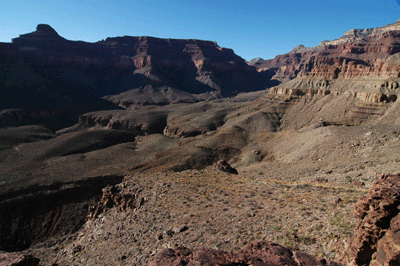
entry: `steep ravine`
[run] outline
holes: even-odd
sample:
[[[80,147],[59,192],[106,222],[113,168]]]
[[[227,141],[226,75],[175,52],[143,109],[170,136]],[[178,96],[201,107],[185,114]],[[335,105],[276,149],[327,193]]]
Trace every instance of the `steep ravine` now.
[[[47,239],[51,237],[58,237],[76,232],[87,220],[89,206],[92,202],[97,201],[101,198],[103,188],[110,184],[116,184],[121,182],[124,177],[118,176],[101,176],[91,178],[86,180],[66,183],[58,183],[46,186],[32,186],[22,190],[11,191],[0,196],[0,216],[2,221],[0,224],[0,250],[11,251],[20,251],[28,248],[33,244]]]

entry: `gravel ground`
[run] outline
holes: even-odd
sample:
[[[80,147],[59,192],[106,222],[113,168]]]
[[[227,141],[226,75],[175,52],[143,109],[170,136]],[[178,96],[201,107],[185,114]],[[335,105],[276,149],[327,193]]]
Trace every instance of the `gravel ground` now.
[[[262,175],[255,176],[231,175],[211,168],[198,171],[191,170],[178,173],[142,174],[126,177],[123,185],[142,189],[141,196],[145,197],[145,204],[137,210],[119,211],[115,208],[107,210],[96,219],[90,221],[73,237],[46,242],[31,248],[31,252],[43,259],[44,264],[56,262],[60,265],[147,265],[159,249],[181,245],[191,248],[207,247],[231,251],[242,247],[251,241],[269,240],[323,257],[334,258],[352,232],[356,222],[352,215],[352,205],[366,190],[353,187],[344,187],[336,184],[315,182],[311,183],[272,180]],[[335,203],[336,198],[341,198],[340,203]]]

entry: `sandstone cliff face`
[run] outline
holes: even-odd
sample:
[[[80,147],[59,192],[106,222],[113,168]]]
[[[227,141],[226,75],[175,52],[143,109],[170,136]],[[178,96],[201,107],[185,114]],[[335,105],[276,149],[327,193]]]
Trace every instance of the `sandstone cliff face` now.
[[[324,121],[342,124],[378,123],[383,124],[393,122],[397,124],[397,108],[395,102],[397,101],[400,85],[400,21],[384,27],[373,29],[348,31],[342,38],[329,42],[323,42],[315,48],[308,48],[301,46],[296,47],[293,51],[285,55],[278,56],[273,60],[266,61],[254,60],[251,64],[257,66],[259,71],[276,71],[275,78],[286,82],[270,89],[269,94],[274,97],[286,98],[290,107],[283,117],[282,128],[290,124],[292,128],[297,123],[297,128]]]
[[[333,79],[342,78],[367,77],[399,77],[400,69],[398,64],[393,64],[387,60],[390,56],[400,52],[400,46],[399,42],[400,34],[400,22],[395,23],[384,27],[374,29],[358,30],[352,30],[348,32],[341,38],[330,42],[325,41],[316,47],[310,48],[299,46],[287,54],[278,56],[274,59],[270,60],[257,60],[250,63],[250,65],[256,66],[260,72],[272,69],[276,72],[274,79],[285,81],[298,77],[302,77],[306,76]]]

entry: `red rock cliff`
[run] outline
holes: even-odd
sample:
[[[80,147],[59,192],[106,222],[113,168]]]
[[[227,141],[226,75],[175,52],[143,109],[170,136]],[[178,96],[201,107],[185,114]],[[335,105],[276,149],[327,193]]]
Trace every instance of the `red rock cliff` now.
[[[310,48],[299,46],[287,54],[277,56],[274,60],[255,60],[249,64],[255,66],[260,71],[272,69],[276,72],[274,78],[279,80],[286,81],[300,76],[323,77],[331,79],[340,78],[349,78],[365,76],[392,76],[399,77],[400,70],[399,65],[392,62],[388,62],[389,57],[400,52],[400,21],[380,28],[361,30],[352,30],[348,32],[342,37],[336,40],[329,42],[325,41],[316,47]]]
[[[163,39],[151,37],[132,37],[128,36],[111,38],[94,43],[89,43],[81,41],[70,41],[62,38],[51,26],[40,24],[35,32],[22,35],[18,38],[13,39],[13,43],[19,47],[23,54],[25,60],[36,66],[46,67],[49,72],[49,66],[66,67],[73,67],[95,78],[95,85],[99,87],[97,91],[99,95],[110,95],[151,84],[164,85],[187,92],[197,94],[207,92],[213,92],[216,97],[235,95],[239,92],[264,89],[263,82],[255,68],[250,66],[240,57],[235,54],[233,50],[219,47],[215,42],[190,39],[185,40],[173,39]],[[115,90],[114,82],[118,82],[119,88]],[[123,79],[124,83],[121,89],[121,80]],[[126,82],[128,78],[131,82]]]

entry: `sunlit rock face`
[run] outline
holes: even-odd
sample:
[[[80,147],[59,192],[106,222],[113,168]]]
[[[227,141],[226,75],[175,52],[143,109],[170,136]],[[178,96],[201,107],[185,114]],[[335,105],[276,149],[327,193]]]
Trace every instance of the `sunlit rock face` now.
[[[278,55],[275,59],[269,60],[252,60],[249,64],[256,67],[260,72],[268,70],[275,71],[274,79],[285,81],[293,79],[297,77],[315,77],[332,79],[343,78],[368,77],[398,77],[400,70],[398,60],[393,60],[393,55],[400,52],[400,21],[380,28],[360,30],[350,30],[341,38],[331,41],[323,41],[318,46],[310,48],[300,45],[296,47],[289,53],[282,55]]]

